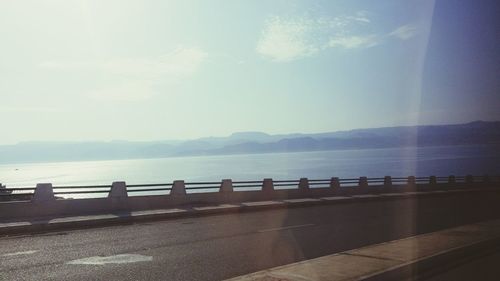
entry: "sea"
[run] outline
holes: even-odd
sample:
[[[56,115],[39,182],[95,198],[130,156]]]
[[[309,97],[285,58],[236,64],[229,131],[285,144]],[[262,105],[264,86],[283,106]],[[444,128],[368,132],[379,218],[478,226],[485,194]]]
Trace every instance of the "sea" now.
[[[473,146],[447,146],[370,149],[258,154],[205,156],[118,160],[39,163],[7,164],[0,165],[0,183],[9,187],[32,187],[39,183],[51,183],[55,186],[78,185],[103,185],[110,184],[114,181],[125,181],[129,184],[170,183],[175,180],[196,181],[219,181],[223,179],[244,180],[260,180],[266,178],[272,178],[276,180],[290,180],[305,177],[312,179],[327,179],[332,177],[347,178],[356,178],[361,176],[374,177],[382,177],[387,175],[395,177],[417,176],[480,175],[500,175],[500,145],[475,145]]]

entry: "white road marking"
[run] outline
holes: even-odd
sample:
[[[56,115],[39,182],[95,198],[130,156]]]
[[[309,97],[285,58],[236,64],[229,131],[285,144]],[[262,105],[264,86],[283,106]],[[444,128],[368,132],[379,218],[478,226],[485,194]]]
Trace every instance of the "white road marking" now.
[[[5,257],[21,255],[26,255],[33,254],[39,251],[35,250],[28,250],[30,251],[25,251],[9,253],[0,255],[0,256]]]
[[[141,262],[152,261],[153,258],[151,256],[147,256],[135,254],[120,254],[118,255],[109,256],[105,257],[97,256],[69,261],[65,264],[86,265],[95,265],[114,264],[133,263],[137,262]]]
[[[303,225],[285,226],[286,227],[272,228],[268,229],[258,230],[258,232],[264,232],[277,231],[290,229],[299,228],[303,227],[314,226],[314,224],[303,224]]]

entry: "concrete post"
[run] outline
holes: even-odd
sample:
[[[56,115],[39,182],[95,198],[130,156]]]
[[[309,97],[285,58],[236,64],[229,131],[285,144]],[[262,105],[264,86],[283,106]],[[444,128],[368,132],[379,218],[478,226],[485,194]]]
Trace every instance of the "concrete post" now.
[[[108,194],[108,198],[117,199],[127,198],[128,196],[126,184],[126,182],[122,181],[116,181],[118,182],[113,182],[110,190]]]
[[[456,182],[455,176],[454,175],[450,175],[448,179],[448,183],[451,184],[455,184]]]
[[[358,182],[359,187],[364,188],[368,187],[368,184],[367,177],[360,177],[359,180],[359,184]]]
[[[391,176],[385,176],[384,179],[384,187],[391,187],[392,185],[392,180]]]
[[[338,177],[332,177],[330,183],[330,187],[333,188],[340,188],[340,182]]]
[[[170,192],[170,195],[186,195],[185,182],[182,180],[177,180],[173,182],[172,188]]]
[[[34,202],[42,202],[55,200],[55,197],[53,192],[53,188],[51,183],[40,183],[36,185],[36,187],[32,200]]]
[[[469,184],[470,184],[474,183],[474,179],[472,175],[466,175],[465,180],[466,183]]]
[[[490,183],[490,179],[489,175],[484,175],[483,178],[483,183]]]
[[[429,184],[433,185],[437,184],[437,180],[436,176],[430,176],[429,179]]]
[[[274,191],[274,186],[272,178],[267,178],[263,180],[262,191],[265,192],[270,192]]]
[[[233,192],[233,188],[232,179],[223,179],[220,187],[219,192]]]
[[[309,190],[309,185],[308,178],[300,178],[298,188],[300,190],[306,191],[304,190]]]
[[[414,185],[416,184],[416,180],[415,176],[409,176],[407,180],[407,184],[410,185]]]

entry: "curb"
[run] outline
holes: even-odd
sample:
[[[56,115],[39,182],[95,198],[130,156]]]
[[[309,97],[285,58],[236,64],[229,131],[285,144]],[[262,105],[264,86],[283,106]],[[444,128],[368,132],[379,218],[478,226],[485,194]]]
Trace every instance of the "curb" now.
[[[493,253],[497,253],[500,249],[500,219],[495,219],[441,230],[366,246],[333,254],[267,269],[231,278],[225,281],[262,281],[266,280],[299,281],[307,280],[312,281],[327,280],[348,281],[377,281],[424,280]],[[422,247],[420,251],[415,251],[415,247]]]
[[[482,240],[475,243],[441,252],[434,255],[388,269],[388,270],[358,279],[360,281],[396,281],[409,279],[413,278],[417,280],[423,280],[439,273],[445,272],[450,269],[478,258],[497,251],[500,244],[500,235],[494,238]]]

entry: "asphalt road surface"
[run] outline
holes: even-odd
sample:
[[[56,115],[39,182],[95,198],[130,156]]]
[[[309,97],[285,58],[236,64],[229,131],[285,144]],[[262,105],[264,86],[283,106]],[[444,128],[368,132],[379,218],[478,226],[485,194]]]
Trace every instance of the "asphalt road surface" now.
[[[220,280],[260,270],[363,246],[477,221],[495,218],[500,215],[498,195],[474,193],[459,193],[452,195],[440,195],[416,199],[396,199],[298,208],[269,210],[249,213],[239,213],[117,226],[0,238],[0,280],[203,280]]]

